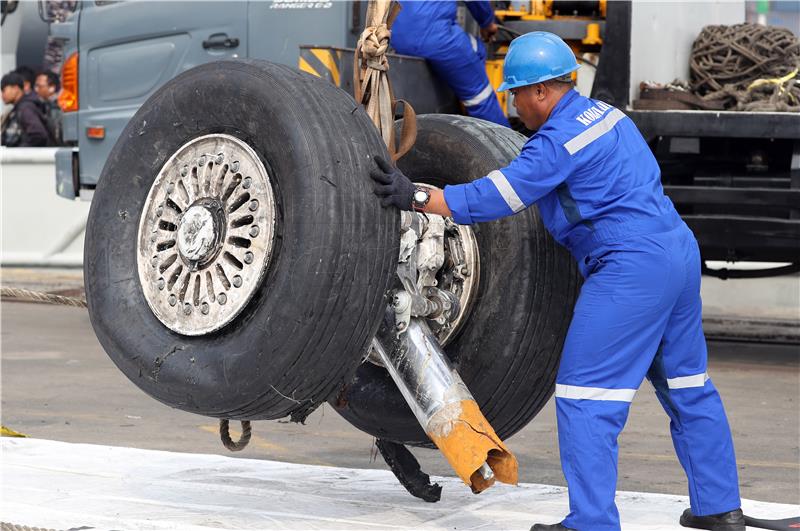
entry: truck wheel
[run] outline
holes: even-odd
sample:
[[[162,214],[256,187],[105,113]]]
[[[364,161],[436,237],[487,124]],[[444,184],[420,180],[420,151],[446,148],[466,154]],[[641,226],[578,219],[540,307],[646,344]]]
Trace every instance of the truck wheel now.
[[[543,226],[536,207],[494,222],[472,225],[471,230],[478,250],[479,274],[464,286],[475,291],[455,335],[444,337],[444,349],[500,437],[508,438],[527,424],[541,409],[552,394],[560,355],[580,283],[576,265],[569,253],[555,242]],[[418,135],[414,148],[399,161],[400,169],[413,180],[439,186],[468,182],[506,165],[519,153],[526,138],[512,130],[481,120],[462,116],[428,115],[418,117]],[[430,442],[384,367],[368,362],[359,367],[353,379],[344,386],[332,404],[342,416],[358,428],[380,439],[420,446],[432,446]]]
[[[301,418],[331,396],[353,373],[377,328],[398,250],[398,212],[382,209],[372,193],[369,175],[373,155],[387,152],[365,112],[344,92],[325,81],[283,66],[260,61],[213,62],[187,71],[165,85],[142,106],[124,130],[104,167],[91,207],[85,240],[85,283],[91,321],[102,346],[125,375],[148,394],[173,407],[208,416],[235,419],[273,419],[291,415]]]

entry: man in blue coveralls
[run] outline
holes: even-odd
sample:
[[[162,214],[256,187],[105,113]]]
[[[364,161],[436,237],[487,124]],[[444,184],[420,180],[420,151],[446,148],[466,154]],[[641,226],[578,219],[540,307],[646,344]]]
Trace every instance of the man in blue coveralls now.
[[[509,127],[509,122],[501,109],[493,88],[489,82],[485,68],[486,51],[482,42],[465,32],[456,22],[457,3],[453,0],[443,1],[401,1],[402,8],[392,26],[391,43],[397,53],[426,58],[438,77],[450,87],[462,103],[469,115]],[[489,1],[467,1],[466,6],[481,28],[481,36],[487,40],[498,30],[494,20],[494,11]]]
[[[581,96],[573,89],[570,74],[578,68],[573,52],[557,35],[535,31],[513,40],[505,61],[503,90],[511,90],[519,116],[529,129],[537,131],[526,143],[518,157],[507,166],[468,184],[447,186],[442,190],[414,186],[402,173],[377,156],[378,169],[371,173],[383,205],[449,216],[459,223],[470,224],[512,215],[536,203],[549,232],[573,254],[585,279],[564,345],[555,391],[561,460],[569,491],[570,513],[560,524],[535,524],[533,530],[619,531],[619,516],[614,500],[617,477],[618,436],[624,426],[632,399],[646,376],[669,417],[674,448],[687,475],[691,505],[680,518],[681,525],[719,531],[744,531],[732,437],[720,398],[707,373],[707,351],[701,323],[700,259],[697,241],[663,192],[658,164],[635,125],[623,112],[603,102]]]

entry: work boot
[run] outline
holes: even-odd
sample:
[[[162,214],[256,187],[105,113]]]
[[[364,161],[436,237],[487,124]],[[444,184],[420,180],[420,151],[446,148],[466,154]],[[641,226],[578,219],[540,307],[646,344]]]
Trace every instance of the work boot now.
[[[737,509],[729,512],[712,515],[702,516],[697,516],[693,515],[690,509],[686,509],[680,517],[680,525],[691,528],[704,529],[714,531],[745,531],[745,521],[743,513],[741,509]]]
[[[577,531],[570,528],[565,527],[560,523],[555,524],[536,524],[532,527],[530,531]]]

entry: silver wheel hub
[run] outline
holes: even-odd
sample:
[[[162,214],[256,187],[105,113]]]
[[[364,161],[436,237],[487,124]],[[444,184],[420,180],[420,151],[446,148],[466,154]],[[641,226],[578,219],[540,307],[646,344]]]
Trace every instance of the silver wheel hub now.
[[[241,312],[259,287],[272,253],[276,206],[268,173],[257,154],[244,142],[230,135],[214,134],[194,139],[179,148],[157,175],[146,200],[139,227],[137,252],[139,277],[147,303],[157,318],[171,330],[186,335],[202,335],[222,328]]]
[[[218,201],[207,199],[204,199],[188,208],[179,221],[177,232],[177,249],[181,257],[187,264],[190,270],[195,271],[207,263],[216,256],[223,246],[222,238],[224,234],[225,224],[224,205]]]
[[[178,249],[182,256],[190,260],[197,261],[206,257],[214,246],[214,242],[217,238],[218,231],[212,215],[208,209],[200,206],[195,206],[189,208],[182,218],[178,227],[178,237],[177,241]]]

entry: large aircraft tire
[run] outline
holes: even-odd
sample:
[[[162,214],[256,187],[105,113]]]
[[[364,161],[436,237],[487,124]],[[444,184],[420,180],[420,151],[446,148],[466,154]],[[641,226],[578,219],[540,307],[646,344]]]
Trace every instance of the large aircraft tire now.
[[[379,325],[386,291],[393,276],[398,249],[399,212],[382,208],[373,194],[369,173],[375,154],[387,156],[386,149],[363,109],[347,94],[326,81],[278,64],[251,60],[215,62],[193,68],[167,83],[145,102],[125,128],[106,163],[93,198],[85,239],[85,285],[92,325],[107,354],[131,381],[160,402],[194,413],[221,418],[257,420],[293,416],[299,420],[332,396],[353,374]]]

